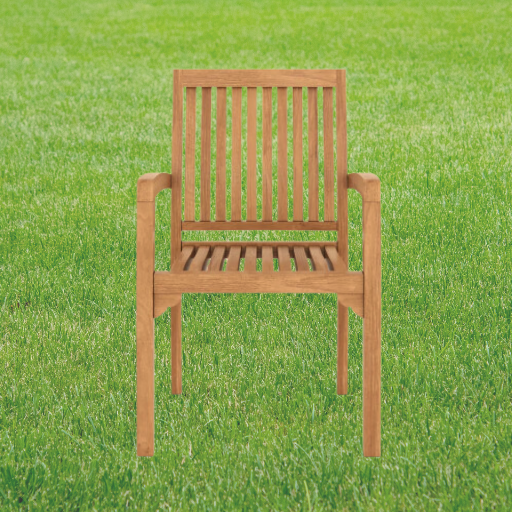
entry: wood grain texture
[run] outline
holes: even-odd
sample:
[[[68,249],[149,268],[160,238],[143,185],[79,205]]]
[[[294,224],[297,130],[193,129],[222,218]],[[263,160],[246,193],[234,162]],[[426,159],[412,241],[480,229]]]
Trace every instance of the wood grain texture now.
[[[183,85],[187,87],[332,87],[336,86],[336,70],[181,70]]]
[[[210,189],[211,175],[211,88],[206,87],[202,87],[202,107],[201,130],[201,202],[200,217],[201,221],[210,221],[211,195]]]
[[[155,294],[154,297],[154,303],[153,314],[154,318],[161,316],[169,307],[173,307],[181,303],[181,298],[182,300],[181,294],[164,295],[164,296],[159,295]]]
[[[225,256],[226,248],[223,246],[218,246],[213,249],[211,260],[208,269],[209,271],[216,272],[220,271],[222,268]]]
[[[238,272],[239,270],[241,254],[241,246],[237,245],[230,248],[226,266],[226,272]]]
[[[172,194],[171,217],[171,263],[177,258],[181,249],[181,233],[182,201],[182,174],[183,112],[183,91],[181,83],[180,71],[174,71],[173,98],[173,119],[172,156]]]
[[[340,302],[340,298],[338,297],[337,305],[338,313],[337,345],[337,395],[346,395],[348,392],[348,308]]]
[[[209,248],[205,246],[201,246],[203,247],[199,247],[191,262],[188,270],[191,272],[198,272],[203,270],[205,263],[209,253]]]
[[[278,246],[278,256],[279,272],[292,272],[290,253],[288,246]]]
[[[181,312],[181,301],[179,304],[171,308],[171,389],[172,394],[182,394],[182,335]]]
[[[358,296],[358,300],[350,302],[346,301],[343,297],[339,298],[339,304],[340,304],[348,308],[351,308],[356,315],[362,318],[364,318],[363,311],[364,311],[364,307],[363,296]]]
[[[333,88],[323,88],[323,126],[324,158],[324,221],[333,221],[335,218],[334,203],[334,150],[333,127]]]
[[[274,269],[273,255],[273,251],[271,247],[265,246],[262,249],[262,272],[265,273],[273,273]]]
[[[328,266],[326,261],[322,253],[322,250],[318,247],[311,247],[309,250],[313,264],[314,270],[318,272],[318,271],[327,272],[328,270]]]
[[[318,166],[318,95],[317,88],[310,87],[308,90],[308,188],[308,219],[311,221],[318,221],[319,217],[319,189]]]
[[[257,263],[257,248],[255,247],[248,247],[245,251],[244,272],[256,272],[257,270],[256,261]]]
[[[310,269],[304,246],[294,245],[293,249],[294,251],[294,255],[296,266],[297,271],[302,272],[309,272]]]
[[[186,129],[185,152],[185,206],[184,219],[188,221],[195,221],[195,152],[196,130],[196,88],[186,88]]]
[[[189,246],[183,248],[174,262],[171,266],[171,270],[174,271],[179,272],[184,270],[193,252],[194,248]]]
[[[363,450],[364,456],[380,456],[381,450],[380,444],[381,426],[381,289],[381,251],[380,226],[381,222],[380,209],[380,201],[363,201],[363,255],[364,289],[363,349]]]
[[[360,193],[364,201],[380,201],[380,181],[378,177],[371,173],[352,173],[348,175],[348,188],[354,189]]]
[[[231,195],[231,217],[232,221],[241,221],[241,201],[242,197],[241,184],[241,163],[242,151],[241,147],[242,139],[242,89],[238,87],[232,88],[232,158],[231,181],[232,188]]]
[[[155,293],[161,294],[186,293],[336,293],[344,295],[362,295],[363,283],[363,272],[338,273],[334,272],[286,272],[282,273],[273,271],[272,249],[266,246],[263,250],[262,265],[262,272],[251,273],[241,272],[201,272],[197,273],[185,272],[180,273],[162,272],[155,272]]]
[[[139,178],[137,184],[137,201],[154,201],[159,192],[165,189],[172,188],[172,175],[164,172],[165,173],[146,173]]]
[[[262,167],[262,217],[263,221],[272,221],[272,131],[272,89],[268,87],[263,88],[262,108],[263,112],[262,129],[263,146]]]
[[[293,91],[293,217],[294,221],[301,221],[304,219],[303,206],[303,129],[302,127],[303,121],[302,110],[303,112],[302,92],[302,88],[294,86]]]
[[[279,87],[277,91],[278,111],[278,221],[288,221],[288,162],[287,155],[288,151],[287,144],[287,126],[288,122],[287,107],[287,88]]]
[[[154,328],[153,277],[155,260],[155,202],[138,202],[137,207],[137,274],[136,311],[137,363],[137,455],[142,456],[152,456],[154,452]]]
[[[330,248],[329,246],[325,248],[327,257],[328,257],[333,269],[336,271],[344,271],[348,268],[346,264],[342,259],[336,248],[331,246]]]
[[[226,221],[226,88],[220,87],[217,90],[217,116],[216,139],[217,146],[216,165],[216,220],[221,221]]]
[[[273,249],[274,257],[277,257],[277,247],[281,245],[286,246],[290,248],[295,247],[302,247],[306,250],[309,251],[311,247],[317,246],[321,248],[327,250],[328,247],[336,247],[337,242],[311,241],[256,241],[210,241],[206,242],[194,241],[182,241],[183,249],[190,247],[195,248],[205,245],[212,249],[219,246],[223,246],[229,248],[235,245],[240,245],[242,248],[242,258],[247,247],[256,247],[258,251],[258,257],[261,257],[261,249],[265,247],[269,247]]]
[[[247,88],[247,221],[257,221],[257,90],[254,86]]]
[[[346,96],[346,79],[345,70],[337,70],[336,101],[336,126],[337,148],[337,194],[338,198],[337,205],[338,235],[338,251],[343,261],[348,264],[348,215],[347,176],[347,119]]]
[[[338,227],[337,222],[312,222],[306,221],[298,222],[286,221],[282,222],[278,221],[245,221],[235,222],[231,221],[217,222],[188,222],[184,221],[181,225],[183,231],[211,231],[246,230],[298,230],[307,231],[311,230],[316,231],[336,231]]]

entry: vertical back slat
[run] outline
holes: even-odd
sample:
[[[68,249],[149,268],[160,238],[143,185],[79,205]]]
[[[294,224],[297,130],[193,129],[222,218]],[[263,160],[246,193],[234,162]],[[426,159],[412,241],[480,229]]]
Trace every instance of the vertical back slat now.
[[[181,71],[174,71],[173,88],[173,126],[172,149],[172,200],[171,223],[171,263],[176,261],[181,250],[181,233],[182,197],[182,158],[183,150],[182,146],[183,136],[182,132],[183,128],[183,89],[181,85]]]
[[[195,221],[195,151],[196,129],[196,87],[190,87],[186,89],[186,128],[185,163],[185,206],[184,219],[187,221]]]
[[[231,182],[232,186],[231,207],[231,221],[241,221],[241,145],[242,101],[242,89],[239,87],[232,87],[232,169]]]
[[[323,90],[323,128],[324,134],[323,138],[324,144],[324,221],[334,221],[334,157],[333,134],[333,89],[324,87]]]
[[[319,196],[318,173],[318,111],[317,88],[313,87],[308,87],[308,150],[308,169],[309,185],[308,196],[309,200],[308,205],[308,221],[318,221],[319,215]]]
[[[348,270],[348,217],[347,194],[347,128],[346,123],[347,119],[346,102],[346,79],[345,70],[337,70],[336,107],[337,143],[337,184],[338,202],[337,206],[338,236],[338,252],[344,263],[344,270]]]
[[[288,221],[288,168],[287,151],[287,126],[288,122],[287,113],[287,88],[279,86],[277,95],[278,107],[278,221]]]
[[[247,88],[247,221],[257,221],[257,141],[257,98],[256,94],[257,90],[254,86]]]
[[[294,86],[293,91],[293,221],[303,221],[303,149],[302,116],[303,105],[302,104],[302,88]]]
[[[202,111],[201,134],[201,213],[200,217],[201,221],[210,221],[210,170],[211,146],[211,88],[207,87],[202,87]]]
[[[263,111],[262,130],[263,144],[262,167],[262,221],[272,221],[272,87],[263,87]]]
[[[216,167],[216,221],[226,221],[226,87],[219,87],[217,90],[217,116],[216,139],[217,144]]]

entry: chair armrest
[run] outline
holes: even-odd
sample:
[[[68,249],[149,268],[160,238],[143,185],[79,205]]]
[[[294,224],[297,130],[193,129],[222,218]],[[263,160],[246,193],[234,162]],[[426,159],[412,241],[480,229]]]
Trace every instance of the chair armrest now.
[[[154,202],[157,195],[162,189],[172,188],[172,175],[168,173],[148,173],[143,175],[138,179],[137,186],[137,202]]]
[[[378,177],[371,173],[352,173],[348,175],[348,188],[354,189],[360,193],[364,202],[380,202],[380,181]]]

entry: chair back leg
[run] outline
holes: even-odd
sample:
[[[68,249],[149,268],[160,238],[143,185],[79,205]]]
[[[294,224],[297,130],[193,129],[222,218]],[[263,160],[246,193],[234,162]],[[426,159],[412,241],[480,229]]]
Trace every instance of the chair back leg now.
[[[348,308],[343,305],[338,300],[338,319],[337,342],[337,395],[346,395],[348,391]]]
[[[182,394],[182,347],[181,338],[182,334],[181,317],[181,300],[180,303],[171,308],[171,350],[172,372],[171,376],[172,382],[172,394]]]

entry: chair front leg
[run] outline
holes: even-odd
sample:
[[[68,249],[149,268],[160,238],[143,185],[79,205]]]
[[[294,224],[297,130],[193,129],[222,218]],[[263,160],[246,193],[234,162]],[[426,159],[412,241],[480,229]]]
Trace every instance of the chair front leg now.
[[[155,203],[151,201],[138,201],[137,206],[137,290],[136,309],[137,365],[137,455],[142,456],[152,456],[154,452],[154,302],[154,293],[153,286],[155,262]]]
[[[381,244],[380,227],[381,221],[379,201],[367,201],[363,200],[363,265],[364,283],[363,287],[364,301],[363,324],[363,450],[364,456],[375,457],[380,456],[381,452]]]

